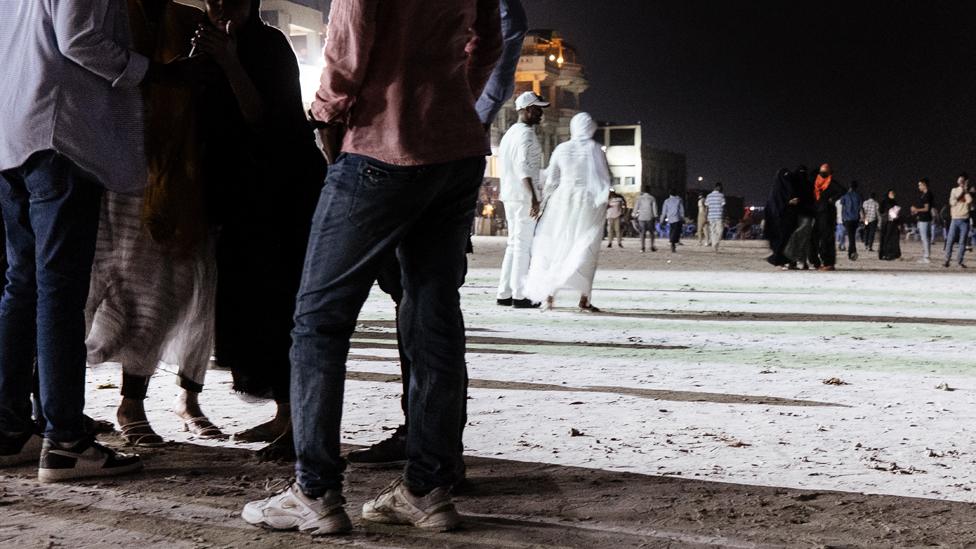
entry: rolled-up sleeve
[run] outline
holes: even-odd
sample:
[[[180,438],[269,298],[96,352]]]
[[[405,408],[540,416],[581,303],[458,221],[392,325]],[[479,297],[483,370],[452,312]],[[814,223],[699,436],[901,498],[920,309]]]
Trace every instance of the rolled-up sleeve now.
[[[64,56],[83,68],[110,82],[113,87],[135,87],[143,80],[149,66],[149,59],[129,50],[126,44],[119,44],[113,37],[113,29],[106,28],[111,10],[117,10],[121,4],[114,0],[89,0],[85,3],[74,0],[51,0],[52,19],[58,48]]]
[[[484,124],[492,123],[506,101],[510,99],[514,90],[516,69],[520,58],[525,35],[528,29],[527,17],[520,0],[500,0],[501,29],[503,42],[502,54],[477,102],[476,106],[479,117]]]
[[[345,121],[359,94],[368,68],[372,48],[375,40],[378,0],[335,0],[331,8],[324,51],[325,65],[321,78],[320,85],[311,109],[316,119],[326,122]]]

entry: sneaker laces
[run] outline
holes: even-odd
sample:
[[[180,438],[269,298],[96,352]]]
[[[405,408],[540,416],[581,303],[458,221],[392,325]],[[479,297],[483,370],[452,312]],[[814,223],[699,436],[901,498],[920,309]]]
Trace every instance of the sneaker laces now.
[[[266,492],[277,493],[286,490],[296,483],[297,479],[293,476],[288,478],[275,480],[271,479],[266,479],[264,489]]]

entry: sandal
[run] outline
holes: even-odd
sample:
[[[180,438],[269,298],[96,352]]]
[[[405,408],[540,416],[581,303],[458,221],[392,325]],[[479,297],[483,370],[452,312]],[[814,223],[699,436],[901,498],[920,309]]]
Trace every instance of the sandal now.
[[[153,430],[148,421],[137,421],[120,426],[120,436],[128,445],[140,447],[161,447],[166,445],[164,439]]]
[[[290,429],[290,425],[283,431],[276,430],[271,426],[273,422],[268,422],[240,432],[235,434],[233,437],[235,441],[248,443],[263,442],[269,443],[274,441]]]
[[[185,419],[183,428],[185,432],[188,432],[199,438],[212,439],[223,439],[228,437],[205,416],[199,417],[193,417],[189,419]]]

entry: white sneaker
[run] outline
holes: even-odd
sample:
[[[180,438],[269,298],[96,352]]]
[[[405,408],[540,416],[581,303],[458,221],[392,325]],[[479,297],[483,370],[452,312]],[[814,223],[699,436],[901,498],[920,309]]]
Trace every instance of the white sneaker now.
[[[918,259],[918,263],[927,264],[931,263],[929,258],[923,258],[925,257]]]
[[[389,524],[405,524],[428,530],[443,531],[452,530],[461,524],[461,518],[451,501],[449,489],[440,486],[422,498],[412,495],[401,477],[392,483],[373,500],[363,504],[362,519],[368,521]]]
[[[40,458],[43,440],[39,435],[32,433],[22,433],[24,434],[9,436],[0,436],[0,467],[10,467],[34,462],[36,464]]]
[[[67,448],[48,439],[44,439],[40,459],[37,479],[41,482],[57,482],[83,478],[115,476],[138,471],[144,468],[140,456],[119,453],[98,443],[93,439],[84,439]]]
[[[297,530],[315,535],[332,535],[349,533],[353,526],[343,507],[345,500],[339,491],[330,490],[321,498],[309,498],[302,493],[296,482],[289,487],[276,495],[265,499],[248,503],[244,507],[241,516],[249,524],[277,530]]]

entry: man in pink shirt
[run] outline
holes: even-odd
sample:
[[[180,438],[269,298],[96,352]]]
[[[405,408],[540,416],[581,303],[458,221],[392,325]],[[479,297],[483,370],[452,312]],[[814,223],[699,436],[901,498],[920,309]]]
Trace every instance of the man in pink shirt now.
[[[379,271],[394,249],[401,263],[404,294],[398,314],[404,351],[412,365],[409,399],[408,462],[403,475],[363,508],[363,519],[443,531],[456,527],[461,520],[450,498],[450,487],[459,481],[464,398],[466,382],[464,326],[458,290],[465,278],[465,248],[489,148],[475,104],[501,51],[499,0],[335,0],[332,4],[325,55],[326,66],[311,114],[320,124],[326,155],[333,161],[315,213],[296,310],[292,352],[292,407],[297,459],[295,484],[273,497],[247,504],[242,514],[247,522],[277,529],[297,529],[315,534],[346,533],[352,528],[341,497],[344,463],[340,455],[340,428],[347,354],[360,310]]]

